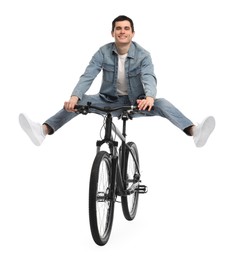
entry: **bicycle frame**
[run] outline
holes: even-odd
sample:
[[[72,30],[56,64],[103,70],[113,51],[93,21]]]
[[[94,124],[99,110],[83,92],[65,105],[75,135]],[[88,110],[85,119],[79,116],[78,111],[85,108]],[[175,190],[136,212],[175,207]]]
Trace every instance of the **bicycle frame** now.
[[[113,168],[112,170],[113,174],[113,178],[114,184],[117,178],[118,194],[118,195],[123,196],[133,193],[136,185],[137,188],[137,184],[133,184],[130,188],[126,190],[124,187],[123,179],[122,177],[124,172],[126,171],[125,166],[126,166],[125,162],[126,158],[125,159],[126,150],[127,148],[130,152],[135,162],[135,164],[137,168],[137,172],[140,177],[139,166],[136,157],[128,146],[126,140],[126,121],[130,118],[128,112],[124,111],[121,117],[122,121],[123,121],[122,132],[115,126],[112,121],[113,117],[111,113],[107,113],[106,119],[105,134],[104,138],[102,140],[98,140],[96,144],[97,148],[97,153],[100,151],[101,147],[104,143],[108,144],[112,158],[112,162]],[[115,133],[121,141],[121,155],[120,153],[121,159],[121,166],[120,168],[118,164],[119,158],[119,156],[117,151],[118,143],[117,141],[113,140],[113,136],[112,133]]]
[[[91,109],[103,112],[106,114],[105,134],[103,140],[98,140],[96,144],[97,148],[97,154],[100,150],[102,145],[106,143],[109,147],[112,158],[112,167],[114,185],[111,187],[115,187],[116,180],[117,180],[118,192],[120,196],[126,196],[134,192],[137,187],[142,185],[139,185],[140,179],[140,172],[139,168],[138,161],[131,149],[128,146],[126,140],[126,121],[131,118],[131,114],[139,109],[135,106],[126,106],[113,108],[107,107],[103,108],[92,105],[89,101],[86,105],[76,105],[75,108],[77,113],[80,113],[85,115],[89,113]],[[134,180],[132,185],[127,189],[124,188],[123,178],[122,177],[126,170],[125,168],[126,164],[126,160],[125,156],[126,152],[126,149],[128,149],[132,156],[136,166],[137,172]],[[113,123],[113,116],[110,112],[122,110],[120,117],[123,121],[122,133]],[[118,142],[114,140],[112,134],[114,132],[118,136],[121,141],[121,151],[120,155],[121,161],[121,168],[118,163],[119,159],[118,151],[117,150],[118,146]],[[140,193],[146,193],[145,188],[141,189],[141,188],[137,190]]]

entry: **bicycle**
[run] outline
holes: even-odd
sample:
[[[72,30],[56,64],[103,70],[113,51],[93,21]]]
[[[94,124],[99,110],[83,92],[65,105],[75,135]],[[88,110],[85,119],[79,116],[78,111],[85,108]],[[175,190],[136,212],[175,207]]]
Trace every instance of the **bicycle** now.
[[[125,218],[130,221],[135,218],[137,211],[139,195],[147,192],[147,186],[141,184],[139,162],[139,156],[137,147],[134,142],[127,142],[126,137],[126,123],[128,119],[132,119],[132,114],[139,112],[136,106],[125,106],[113,108],[107,107],[102,108],[95,106],[88,102],[87,105],[75,105],[76,113],[87,115],[89,113],[99,113],[104,116],[104,123],[102,128],[104,132],[104,136],[101,140],[97,140],[96,144],[97,150],[95,158],[92,165],[89,187],[89,220],[92,237],[97,245],[102,246],[108,242],[112,229],[114,213],[114,206],[118,196],[121,197],[122,210]],[[121,110],[119,118],[122,119],[122,133],[113,122],[113,117],[112,112]],[[109,151],[101,150],[102,144],[107,144]],[[118,143],[116,140],[116,135],[121,141],[121,145],[118,149]]]

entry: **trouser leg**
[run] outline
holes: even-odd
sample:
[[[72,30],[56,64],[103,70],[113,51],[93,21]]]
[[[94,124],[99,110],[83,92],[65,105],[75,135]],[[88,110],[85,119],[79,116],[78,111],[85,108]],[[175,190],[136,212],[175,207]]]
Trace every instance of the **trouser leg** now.
[[[67,111],[63,108],[54,115],[48,119],[44,122],[48,127],[50,129],[49,134],[52,134],[68,122],[77,116],[78,114],[73,112],[69,112]],[[84,95],[81,101],[78,102],[79,105],[87,105],[88,102],[90,102],[94,105],[99,107],[110,106],[115,107],[125,105],[130,105],[130,102],[127,96],[119,97],[119,99],[114,102],[108,102],[100,97],[99,94],[95,94],[97,95]],[[120,112],[118,112],[113,115],[118,117],[119,113]]]
[[[163,98],[159,98],[154,101],[154,110],[150,111],[144,111],[142,116],[156,116],[160,116],[167,119],[177,127],[182,130],[187,134],[188,134],[188,132],[184,130],[186,129],[193,125],[192,121],[189,119],[178,109],[171,103],[165,99]],[[135,115],[135,117],[141,116],[142,115]]]

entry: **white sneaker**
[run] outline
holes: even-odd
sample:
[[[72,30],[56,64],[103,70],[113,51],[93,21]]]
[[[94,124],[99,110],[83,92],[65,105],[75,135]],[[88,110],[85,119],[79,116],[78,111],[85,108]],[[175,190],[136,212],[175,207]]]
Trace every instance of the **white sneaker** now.
[[[36,123],[30,120],[26,115],[21,113],[19,116],[19,121],[20,125],[22,128],[24,130],[31,140],[36,146],[40,146],[44,140],[46,136],[43,131],[43,128],[41,124],[40,123]]]
[[[193,134],[193,138],[196,146],[199,147],[201,147],[205,145],[210,135],[214,129],[215,127],[215,121],[214,117],[210,116],[205,119],[204,119],[202,123],[196,126],[195,127]]]

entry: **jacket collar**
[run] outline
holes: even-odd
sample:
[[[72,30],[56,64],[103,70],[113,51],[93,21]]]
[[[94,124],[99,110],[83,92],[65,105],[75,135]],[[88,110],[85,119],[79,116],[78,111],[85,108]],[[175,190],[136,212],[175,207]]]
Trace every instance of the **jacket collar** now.
[[[134,58],[135,49],[135,45],[134,42],[131,42],[130,48],[129,48],[128,52],[128,56],[126,57],[133,58]],[[117,56],[118,54],[117,49],[115,43],[113,43],[112,48],[112,52],[114,52]]]

